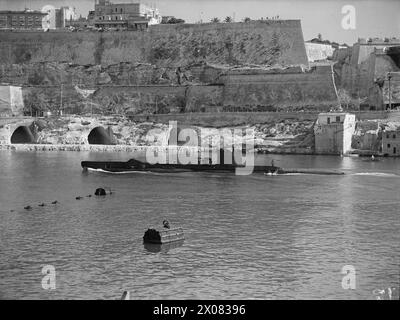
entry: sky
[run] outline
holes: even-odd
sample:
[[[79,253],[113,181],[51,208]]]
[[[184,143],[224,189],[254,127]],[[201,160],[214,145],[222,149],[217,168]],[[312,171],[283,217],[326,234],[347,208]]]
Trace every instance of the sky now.
[[[115,3],[123,3],[140,2],[150,5],[154,5],[159,8],[161,15],[172,15],[185,20],[189,23],[194,23],[200,21],[207,22],[214,17],[218,17],[222,20],[226,16],[233,16],[236,22],[246,17],[254,19],[277,16],[281,19],[301,19],[305,41],[316,37],[320,33],[322,38],[341,43],[353,44],[358,38],[379,37],[400,37],[400,0],[262,0],[111,0]],[[87,16],[88,11],[94,9],[94,0],[0,0],[0,10],[12,10],[28,8],[33,9],[40,9],[44,6],[50,4],[58,7],[67,5],[76,7],[78,14]],[[355,29],[344,29],[341,22],[345,16],[342,12],[342,6],[351,5],[355,8]]]

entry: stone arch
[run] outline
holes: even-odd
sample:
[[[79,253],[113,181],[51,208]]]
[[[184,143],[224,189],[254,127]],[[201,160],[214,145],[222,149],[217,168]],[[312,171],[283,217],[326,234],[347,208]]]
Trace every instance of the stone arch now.
[[[102,127],[98,126],[100,127],[96,127],[91,130],[88,136],[88,140],[89,144],[110,145],[114,145],[115,143],[115,139],[113,135],[112,131],[110,128],[107,130]]]
[[[31,144],[36,143],[36,140],[32,132],[28,126],[20,126],[16,128],[11,136],[11,144]]]

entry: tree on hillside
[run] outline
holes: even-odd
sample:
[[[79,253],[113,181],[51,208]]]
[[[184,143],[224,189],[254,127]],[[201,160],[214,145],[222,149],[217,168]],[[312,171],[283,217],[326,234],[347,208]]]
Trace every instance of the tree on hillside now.
[[[319,41],[322,41],[322,39],[323,41],[322,36],[320,32],[317,37]]]
[[[249,17],[245,17],[243,20],[243,22],[247,23],[251,21],[251,19]]]
[[[217,17],[215,17],[210,20],[212,23],[219,23],[220,21],[221,20]]]
[[[226,23],[231,23],[233,21],[232,17],[228,16],[224,19],[225,24]]]
[[[352,103],[352,99],[349,93],[344,89],[339,89],[338,92],[338,98],[341,106],[345,107],[346,110],[348,110]]]

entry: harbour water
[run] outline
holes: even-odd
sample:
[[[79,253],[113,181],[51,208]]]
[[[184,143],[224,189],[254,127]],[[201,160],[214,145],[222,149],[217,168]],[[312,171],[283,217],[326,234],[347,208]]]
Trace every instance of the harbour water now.
[[[346,176],[307,175],[269,176],[258,174],[237,177],[233,174],[195,173],[158,174],[152,173],[111,174],[82,172],[80,160],[128,160],[133,154],[114,154],[79,152],[23,152],[1,151],[0,156],[0,299],[118,299],[124,290],[131,291],[131,299],[374,299],[373,290],[400,286],[400,159],[386,158],[374,163],[361,158],[322,156],[259,155],[256,162],[269,164],[273,157],[277,166],[303,168],[326,168],[346,171]],[[151,226],[161,226],[162,219],[168,219],[171,225],[183,227],[186,239],[182,245],[175,247],[145,248],[142,242],[143,233]],[[56,272],[56,290],[42,289],[43,265],[54,265]],[[356,289],[342,289],[342,268],[350,264],[356,269]],[[99,186],[111,187],[114,193],[104,198],[88,197]],[[32,205],[32,210],[23,210],[26,205]],[[43,202],[48,204],[42,208],[37,205]]]

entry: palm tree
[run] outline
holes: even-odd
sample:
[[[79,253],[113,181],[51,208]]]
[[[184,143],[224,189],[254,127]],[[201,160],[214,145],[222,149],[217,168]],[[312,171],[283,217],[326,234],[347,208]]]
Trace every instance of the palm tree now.
[[[226,23],[228,23],[232,22],[232,17],[228,16],[224,19],[225,24]]]
[[[247,23],[251,21],[251,19],[249,17],[245,17],[243,20],[243,22]]]
[[[219,23],[220,21],[221,20],[217,17],[215,17],[211,19],[211,22],[214,23]]]

